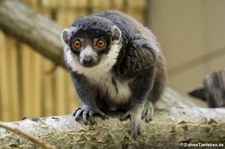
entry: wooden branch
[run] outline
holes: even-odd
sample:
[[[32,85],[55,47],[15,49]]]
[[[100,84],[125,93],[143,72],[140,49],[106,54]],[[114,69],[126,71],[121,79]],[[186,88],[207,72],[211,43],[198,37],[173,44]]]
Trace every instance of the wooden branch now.
[[[6,125],[18,129],[41,139],[45,142],[53,145],[58,148],[125,148],[136,148],[134,149],[143,148],[179,148],[186,144],[190,143],[194,144],[201,143],[209,143],[216,144],[223,143],[225,148],[225,109],[190,108],[170,108],[166,110],[156,110],[154,120],[148,123],[141,122],[142,134],[137,140],[133,140],[127,133],[127,129],[129,126],[129,121],[122,122],[118,120],[120,117],[111,115],[109,119],[105,120],[96,117],[97,124],[93,126],[86,126],[81,123],[75,121],[73,116],[69,115],[63,116],[52,116],[44,118],[40,118],[27,119],[22,121],[3,123]],[[19,136],[2,128],[0,130],[0,144],[2,148],[14,147],[33,148],[37,146]]]
[[[38,14],[32,11],[31,9],[24,5],[20,2],[16,0],[0,0],[0,29],[6,33],[13,36],[19,40],[23,41],[24,42],[32,47],[38,52],[51,60],[56,64],[64,67],[65,69],[65,65],[63,59],[63,48],[60,41],[60,36],[62,31],[62,27],[58,25],[54,22],[45,17]]]
[[[191,96],[199,98],[205,101],[207,101],[209,107],[224,107],[225,105],[225,69],[223,70],[222,70],[208,74],[203,80],[203,87],[199,88],[194,90],[189,93]]]
[[[7,130],[9,130],[14,133],[20,136],[22,136],[22,137],[27,139],[33,143],[38,145],[43,148],[48,149],[54,149],[54,147],[49,145],[45,143],[41,140],[29,134],[27,134],[20,130],[16,128],[13,128],[1,122],[0,123],[0,127],[5,128]]]

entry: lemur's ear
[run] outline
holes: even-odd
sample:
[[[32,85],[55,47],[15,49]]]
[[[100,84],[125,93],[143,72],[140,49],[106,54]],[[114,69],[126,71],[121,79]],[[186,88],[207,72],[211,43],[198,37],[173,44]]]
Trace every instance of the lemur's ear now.
[[[67,27],[66,29],[64,29],[61,35],[61,41],[66,44],[70,43],[69,42],[69,37],[70,31]]]
[[[112,29],[112,40],[119,40],[121,37],[121,33],[120,29],[116,26],[113,26]]]
[[[61,36],[61,41],[66,44],[70,43],[69,42],[69,40],[71,36],[71,34],[77,30],[77,28],[73,26],[74,27],[69,28],[65,28],[62,33]]]

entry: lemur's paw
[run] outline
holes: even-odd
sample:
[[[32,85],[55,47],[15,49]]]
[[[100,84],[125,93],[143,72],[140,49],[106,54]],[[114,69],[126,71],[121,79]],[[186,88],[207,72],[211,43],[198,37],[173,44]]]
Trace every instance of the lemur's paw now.
[[[147,122],[152,120],[153,119],[154,109],[152,102],[148,101],[146,101],[146,105],[145,103],[144,108],[141,115],[141,119],[143,119]]]
[[[86,105],[81,106],[83,107],[77,108],[73,113],[74,118],[75,116],[75,120],[79,120],[77,119],[82,118],[82,120],[85,125],[88,124],[88,120],[91,124],[95,124],[96,123],[93,117],[93,115],[98,115],[103,119],[107,118],[106,117],[105,112],[104,114],[101,110],[94,108],[91,107]]]
[[[124,121],[131,118],[132,113],[133,112],[129,111],[127,112],[120,117],[120,120],[123,121]]]
[[[128,134],[135,139],[139,136],[141,135],[141,128],[139,123],[137,122],[131,122],[130,126],[128,130]]]
[[[131,110],[125,113],[125,114],[121,116],[120,120],[123,121],[128,119],[129,117],[130,121],[130,126],[128,130],[128,134],[135,139],[139,136],[141,135],[141,128],[139,123],[140,121],[141,114],[138,112],[134,110]]]

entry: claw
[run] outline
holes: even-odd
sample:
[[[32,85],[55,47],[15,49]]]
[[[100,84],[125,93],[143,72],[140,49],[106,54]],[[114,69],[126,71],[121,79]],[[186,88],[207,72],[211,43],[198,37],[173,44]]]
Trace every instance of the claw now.
[[[94,112],[93,111],[89,111],[89,113],[88,113],[90,118],[93,118]]]
[[[78,110],[82,109],[81,108],[77,108],[73,113],[72,115],[75,116]]]
[[[74,112],[75,116],[75,120],[78,120],[80,116],[80,115],[83,111],[83,110],[79,108],[78,111],[77,109],[75,114]]]
[[[94,113],[93,111],[89,111],[89,116],[90,122],[92,125],[96,123],[96,122],[93,117]]]
[[[128,134],[134,138],[135,140],[140,134],[141,136],[141,129],[139,123],[139,119],[141,119],[137,117],[141,115],[137,115],[134,111],[128,111],[128,112],[121,116],[120,119],[122,121],[127,120],[129,118],[131,122],[130,121],[130,126],[128,130]]]
[[[128,131],[129,135],[130,135],[135,139],[139,136],[141,135],[141,129],[139,124],[137,123],[131,123],[130,129]]]
[[[82,120],[85,125],[88,124],[88,120],[91,124],[95,124],[96,123],[93,117],[93,115],[98,115],[103,119],[107,118],[106,117],[106,116],[103,112],[98,109],[95,109],[89,106],[85,105],[80,108],[78,108],[73,112],[73,116],[75,117],[75,120],[79,120],[77,119],[82,118]]]
[[[106,117],[105,113],[104,113],[101,111],[97,109],[96,112],[97,113],[98,113],[100,117],[101,117],[104,121]]]
[[[142,119],[144,119],[147,111],[145,109],[142,111],[141,118]]]
[[[129,117],[130,121],[130,126],[128,130],[129,135],[133,137],[135,140],[140,134],[141,136],[141,128],[139,122],[140,124],[141,119],[143,119],[147,122],[151,120],[153,117],[153,113],[154,111],[152,102],[148,101],[147,101],[143,103],[144,104],[133,108],[128,111],[123,115],[120,118],[121,121],[127,120]]]
[[[129,118],[130,120],[131,114],[132,113],[128,112],[126,113],[120,117],[120,120],[123,121],[128,119]]]
[[[84,110],[82,114],[83,120],[83,122],[86,126],[88,122],[87,117],[87,112],[89,111]]]
[[[151,120],[152,120],[154,112],[154,109],[152,103],[149,101],[147,101],[145,105],[141,115],[141,119],[145,119],[146,122],[150,121]]]

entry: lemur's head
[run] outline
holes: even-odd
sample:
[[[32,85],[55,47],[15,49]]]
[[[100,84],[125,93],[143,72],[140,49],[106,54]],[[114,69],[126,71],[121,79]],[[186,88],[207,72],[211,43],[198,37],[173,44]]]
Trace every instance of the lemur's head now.
[[[66,61],[69,66],[76,71],[79,69],[89,69],[97,67],[110,67],[109,70],[115,63],[120,49],[121,33],[120,29],[109,20],[101,17],[95,16],[90,16],[86,17],[82,17],[78,19],[73,23],[71,27],[63,30],[61,37],[65,50],[64,49]]]

